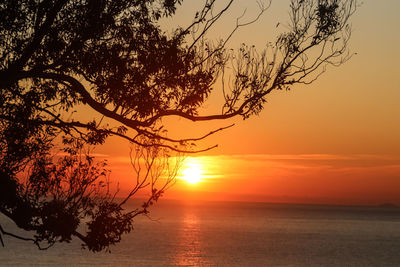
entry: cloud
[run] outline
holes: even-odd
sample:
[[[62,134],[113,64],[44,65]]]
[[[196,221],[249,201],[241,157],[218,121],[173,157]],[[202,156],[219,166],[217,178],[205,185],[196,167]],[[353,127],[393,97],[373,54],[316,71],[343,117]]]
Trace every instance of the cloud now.
[[[358,155],[312,154],[291,155],[245,154],[243,155],[230,155],[194,156],[195,160],[202,166],[204,178],[201,183],[192,188],[185,187],[185,183],[178,183],[172,188],[172,192],[188,191],[193,192],[197,190],[209,192],[222,198],[234,195],[259,196],[270,196],[269,200],[275,198],[285,200],[295,199],[299,202],[308,202],[311,198],[317,202],[323,199],[334,199],[336,203],[361,203],[400,202],[400,157],[388,155],[370,155],[366,154]],[[129,157],[116,157],[109,160],[113,173],[121,179],[127,179],[134,174],[131,166]],[[228,197],[232,200],[236,198]]]

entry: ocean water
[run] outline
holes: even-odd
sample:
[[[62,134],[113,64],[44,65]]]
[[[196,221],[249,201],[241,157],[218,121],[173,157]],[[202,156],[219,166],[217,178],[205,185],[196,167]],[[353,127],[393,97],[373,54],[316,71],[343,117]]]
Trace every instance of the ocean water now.
[[[0,266],[400,266],[400,208],[327,206],[317,205],[302,205],[224,202],[185,203],[175,201],[161,200],[153,210],[150,219],[146,217],[139,217],[135,223],[135,230],[124,238],[118,245],[111,248],[111,253],[93,253],[80,249],[79,241],[68,244],[58,244],[46,251],[40,251],[29,243],[5,237],[6,248],[0,248]],[[2,225],[9,230],[11,226],[5,218],[0,218]]]

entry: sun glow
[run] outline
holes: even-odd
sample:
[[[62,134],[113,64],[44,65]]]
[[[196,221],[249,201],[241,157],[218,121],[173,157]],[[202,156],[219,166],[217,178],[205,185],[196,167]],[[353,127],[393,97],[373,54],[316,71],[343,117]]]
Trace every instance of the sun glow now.
[[[180,178],[191,184],[195,184],[201,181],[202,175],[203,177],[203,172],[201,164],[199,163],[197,159],[193,158],[188,158],[185,163],[181,172]]]

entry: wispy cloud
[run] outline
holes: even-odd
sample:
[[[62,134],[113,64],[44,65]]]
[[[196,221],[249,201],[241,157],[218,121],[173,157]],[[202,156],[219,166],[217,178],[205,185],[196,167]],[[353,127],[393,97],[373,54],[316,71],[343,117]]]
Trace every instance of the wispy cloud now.
[[[400,157],[388,155],[370,155],[366,154],[352,155],[318,154],[284,155],[254,154],[238,155],[195,156],[196,160],[202,166],[203,172],[202,182],[194,187],[187,187],[184,181],[180,181],[171,189],[173,193],[187,190],[213,192],[221,197],[235,194],[264,196],[285,196],[289,199],[325,199],[341,199],[345,202],[352,203],[359,203],[400,202]],[[134,175],[129,157],[116,157],[109,160],[111,168],[120,179]]]

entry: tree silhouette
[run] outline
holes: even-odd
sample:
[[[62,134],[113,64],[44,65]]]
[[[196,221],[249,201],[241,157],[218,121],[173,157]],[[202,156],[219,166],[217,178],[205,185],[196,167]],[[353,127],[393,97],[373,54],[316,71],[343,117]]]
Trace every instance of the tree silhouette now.
[[[100,251],[120,241],[121,235],[131,231],[133,218],[148,211],[149,206],[153,204],[174,181],[179,162],[171,163],[171,153],[190,153],[208,150],[214,147],[196,149],[195,142],[226,128],[217,129],[200,137],[189,138],[169,137],[162,120],[173,115],[192,121],[220,120],[240,116],[247,118],[262,111],[267,95],[276,90],[289,89],[297,83],[309,84],[319,77],[327,65],[339,65],[350,58],[347,47],[351,32],[348,20],[357,8],[357,0],[291,0],[289,18],[284,30],[274,42],[268,42],[264,50],[258,52],[254,46],[241,45],[237,52],[227,48],[227,43],[238,29],[254,22],[268,9],[270,1],[259,2],[259,12],[250,22],[239,17],[225,39],[214,42],[207,39],[207,34],[217,21],[230,10],[233,0],[227,1],[222,8],[216,8],[216,0],[206,0],[189,25],[166,30],[160,26],[165,19],[172,19],[182,0],[41,0],[7,0],[0,4],[0,212],[22,229],[34,232],[33,236],[28,238],[11,233],[0,225],[0,242],[5,235],[32,242],[42,249],[59,242],[68,242],[74,237],[78,237],[89,250]],[[116,136],[133,143],[131,158],[137,176],[129,194],[120,201],[110,190],[106,162],[94,161],[89,148],[103,144],[109,136]],[[225,100],[220,114],[201,115],[198,111],[220,80]],[[124,204],[138,192],[147,188],[151,191],[150,196],[141,207],[128,211]],[[83,113],[81,106],[88,106],[94,114],[91,118]],[[61,146],[62,153],[54,153]]]

